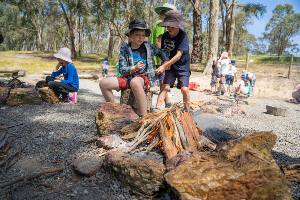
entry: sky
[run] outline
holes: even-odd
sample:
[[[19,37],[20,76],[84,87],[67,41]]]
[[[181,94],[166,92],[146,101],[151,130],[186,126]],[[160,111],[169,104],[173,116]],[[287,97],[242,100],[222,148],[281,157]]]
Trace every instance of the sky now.
[[[262,4],[267,7],[266,8],[266,12],[261,18],[257,19],[254,17],[252,20],[253,24],[247,26],[249,32],[257,37],[260,37],[265,30],[266,25],[271,18],[272,16],[272,12],[276,6],[276,5],[281,4],[289,4],[293,5],[294,10],[296,13],[300,13],[300,0],[238,0],[239,3],[258,3]],[[300,35],[298,34],[297,36],[293,37],[293,43],[295,43],[299,45],[300,48]]]

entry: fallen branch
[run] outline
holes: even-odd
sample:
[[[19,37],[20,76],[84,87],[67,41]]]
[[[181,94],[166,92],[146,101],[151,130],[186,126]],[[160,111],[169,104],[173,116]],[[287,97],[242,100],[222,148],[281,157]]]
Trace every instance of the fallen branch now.
[[[2,188],[13,185],[13,184],[23,181],[28,181],[39,177],[44,175],[56,173],[59,173],[63,171],[63,168],[54,168],[41,172],[32,175],[19,177],[13,180],[6,183],[0,185],[0,188]]]

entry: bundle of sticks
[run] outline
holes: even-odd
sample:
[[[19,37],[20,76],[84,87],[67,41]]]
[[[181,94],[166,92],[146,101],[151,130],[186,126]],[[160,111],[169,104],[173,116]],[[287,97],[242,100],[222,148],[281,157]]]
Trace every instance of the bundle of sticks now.
[[[182,151],[195,151],[206,146],[207,148],[215,149],[216,145],[202,135],[202,131],[198,129],[194,120],[189,112],[183,112],[181,107],[177,104],[168,109],[158,112],[149,114],[144,117],[136,122],[122,128],[121,132],[124,134],[122,138],[130,141],[126,152],[130,152],[134,150],[143,150],[150,151],[156,148],[160,148],[164,154],[167,160],[172,158]]]

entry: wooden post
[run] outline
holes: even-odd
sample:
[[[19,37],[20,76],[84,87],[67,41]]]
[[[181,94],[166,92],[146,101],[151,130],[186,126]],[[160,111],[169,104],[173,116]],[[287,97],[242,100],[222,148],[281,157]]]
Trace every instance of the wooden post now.
[[[290,74],[293,62],[293,55],[291,55],[290,66],[289,64],[288,73],[288,79],[290,79]]]
[[[249,53],[247,51],[246,62],[245,70],[248,71],[249,63]]]

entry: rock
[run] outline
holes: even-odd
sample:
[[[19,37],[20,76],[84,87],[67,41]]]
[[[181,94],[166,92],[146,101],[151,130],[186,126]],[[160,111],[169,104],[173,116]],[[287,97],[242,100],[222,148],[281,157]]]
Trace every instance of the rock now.
[[[196,152],[190,157],[176,168],[165,174],[166,181],[181,199],[205,199],[209,200],[258,199],[291,199],[286,181],[275,161],[272,158],[270,152],[274,144],[276,137],[270,133],[258,133],[229,143],[225,145],[216,152]]]
[[[5,104],[6,101],[9,95],[9,93],[10,89],[7,87],[0,87],[0,104]]]
[[[80,174],[83,175],[88,176],[92,176],[96,174],[97,172],[101,167],[103,163],[104,157],[99,157],[96,153],[95,155],[87,156],[83,156],[78,158],[73,161],[73,166],[75,171]]]
[[[268,105],[266,105],[266,108],[267,112],[265,113],[270,114],[276,116],[281,116],[285,117],[287,112],[287,108],[280,108]]]
[[[98,146],[108,150],[111,149],[119,147],[125,147],[127,143],[123,140],[122,141],[121,137],[115,134],[111,134],[113,135],[109,135],[101,137],[97,139],[97,144]]]
[[[149,159],[148,158],[134,157],[124,153],[114,151],[106,155],[107,168],[112,170],[119,180],[127,184],[133,188],[133,189],[146,195],[152,195],[156,192],[163,186],[164,180],[163,175],[165,171],[165,167],[162,163],[157,160]]]
[[[53,90],[47,87],[43,87],[39,89],[38,90],[38,91],[42,99],[47,102],[51,104],[56,104],[60,102],[59,99]]]
[[[108,103],[102,103],[98,110],[96,114],[96,122],[98,133],[101,135],[116,134],[121,133],[121,128],[131,123],[137,119],[138,119],[138,116],[133,110],[130,106],[124,104],[110,103],[106,102]]]
[[[26,104],[34,105],[41,104],[42,102],[42,100],[37,92],[34,88],[14,88],[16,89],[11,89],[9,96],[7,99],[7,105],[12,106],[16,106]]]

